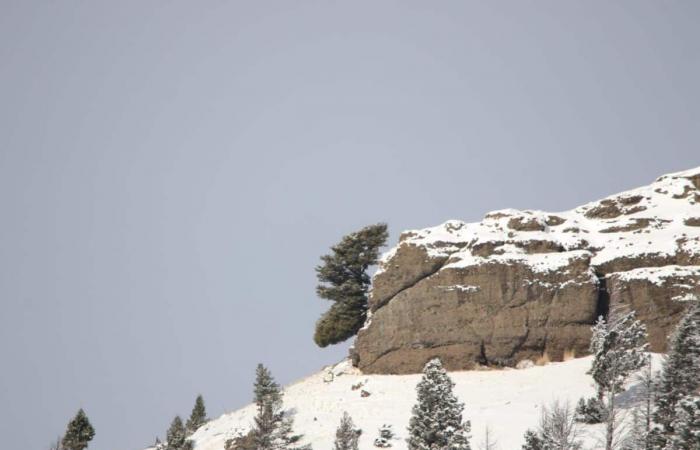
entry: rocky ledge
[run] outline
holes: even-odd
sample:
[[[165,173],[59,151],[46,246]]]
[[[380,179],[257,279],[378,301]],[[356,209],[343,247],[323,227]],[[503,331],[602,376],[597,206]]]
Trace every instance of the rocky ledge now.
[[[663,176],[650,185],[615,195],[562,213],[504,210],[488,213],[480,223],[468,223],[452,220],[436,227],[403,232],[397,245],[384,255],[373,281],[368,322],[357,336],[351,355],[355,365],[367,373],[410,373],[420,371],[427,359],[439,356],[450,370],[470,369],[477,364],[513,366],[524,360],[558,360],[587,353],[591,324],[615,305],[628,305],[648,327],[652,351],[664,351],[667,336],[689,302],[700,296],[700,168]]]

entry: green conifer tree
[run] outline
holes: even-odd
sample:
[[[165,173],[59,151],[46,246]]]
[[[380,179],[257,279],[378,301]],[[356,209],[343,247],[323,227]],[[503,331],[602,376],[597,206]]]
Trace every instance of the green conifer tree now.
[[[435,449],[458,450],[470,450],[469,437],[470,426],[469,422],[462,422],[462,414],[464,406],[453,393],[454,383],[443,368],[439,359],[433,359],[424,366],[423,377],[416,387],[417,393],[417,402],[413,407],[408,429],[409,437],[407,441],[409,450],[431,450]]]
[[[358,442],[360,431],[356,429],[352,419],[347,412],[344,412],[339,426],[336,431],[336,436],[334,444],[334,450],[358,450]]]
[[[270,371],[263,364],[258,364],[256,368],[256,375],[254,385],[254,401],[257,406],[259,412],[262,410],[263,406],[269,403],[274,404],[281,401],[282,396],[279,384],[274,379]]]
[[[83,409],[81,408],[73,419],[69,423],[65,434],[62,441],[62,446],[64,450],[82,450],[88,447],[89,442],[95,437],[95,431]]]
[[[654,413],[654,420],[661,428],[655,436],[657,445],[662,446],[666,444],[667,438],[675,432],[673,424],[676,413],[676,407],[680,399],[695,392],[700,385],[700,307],[695,303],[687,312],[681,320],[671,338],[667,357],[663,364],[657,388],[656,409]]]
[[[260,363],[256,370],[256,379],[254,385],[254,398],[258,412],[254,420],[254,425],[249,438],[254,444],[255,450],[310,450],[310,446],[297,446],[303,436],[293,434],[293,418],[289,412],[283,409],[283,393],[268,369]]]
[[[700,396],[689,396],[684,397],[677,402],[675,418],[673,422],[673,427],[674,431],[666,448],[668,450],[696,450],[700,449]]]
[[[379,248],[384,245],[388,236],[386,223],[369,226],[343,237],[341,241],[331,248],[332,253],[321,257],[322,263],[316,269],[319,282],[317,293],[319,297],[332,301],[333,305],[317,322],[314,337],[315,343],[321,347],[342,342],[355,335],[364,324],[367,314],[367,296],[371,279],[366,269],[376,264],[379,256]]]
[[[202,395],[198,395],[196,399],[195,404],[191,412],[190,417],[187,422],[186,427],[188,434],[192,434],[200,427],[206,423],[208,419],[207,420],[206,410]]]
[[[606,426],[605,450],[614,450],[616,437],[620,432],[620,425],[617,412],[616,395],[624,389],[624,384],[631,374],[643,367],[646,361],[645,351],[647,334],[645,326],[637,320],[634,312],[626,312],[622,310],[614,310],[607,321],[601,316],[593,328],[590,349],[594,357],[592,366],[589,372],[598,386],[598,397],[600,401],[605,401],[605,411],[604,418]]]
[[[171,423],[170,427],[167,432],[165,450],[190,450],[192,447],[192,442],[187,439],[187,431],[180,416],[176,416]]]

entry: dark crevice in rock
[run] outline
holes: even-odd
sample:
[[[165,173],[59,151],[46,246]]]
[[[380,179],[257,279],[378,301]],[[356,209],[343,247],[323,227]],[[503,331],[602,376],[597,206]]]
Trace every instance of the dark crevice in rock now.
[[[609,292],[607,288],[607,280],[605,276],[598,276],[599,283],[598,284],[598,298],[597,303],[595,321],[598,317],[603,316],[606,320],[609,314],[610,304],[610,297]]]
[[[480,354],[478,358],[477,359],[477,363],[484,366],[488,365],[488,359],[486,355],[485,347],[485,343],[482,339],[480,346]]]

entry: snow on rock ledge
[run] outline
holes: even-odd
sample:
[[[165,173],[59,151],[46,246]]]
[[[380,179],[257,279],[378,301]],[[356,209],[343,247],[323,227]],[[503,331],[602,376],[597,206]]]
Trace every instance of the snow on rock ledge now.
[[[501,210],[488,213],[480,223],[452,220],[435,227],[404,232],[397,245],[383,256],[373,282],[370,305],[372,319],[358,335],[352,355],[354,363],[367,373],[416,373],[430,357],[440,356],[450,370],[467,369],[478,363],[513,365],[524,359],[548,358],[561,361],[565,354],[586,354],[591,323],[612,304],[624,303],[634,307],[650,329],[652,349],[663,351],[667,335],[689,301],[700,292],[700,168],[662,176],[650,185],[621,193],[559,214],[536,211]]]

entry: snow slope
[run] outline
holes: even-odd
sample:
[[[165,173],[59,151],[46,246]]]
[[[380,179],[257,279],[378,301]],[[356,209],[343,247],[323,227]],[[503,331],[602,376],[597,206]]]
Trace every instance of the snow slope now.
[[[336,428],[344,410],[351,415],[356,425],[363,430],[360,440],[360,449],[371,449],[379,427],[383,424],[391,424],[397,436],[392,448],[399,450],[405,449],[406,428],[415,398],[415,387],[420,378],[420,374],[406,375],[364,375],[344,361],[285,388],[285,407],[296,411],[295,431],[305,435],[305,442],[312,444],[315,450],[328,450],[332,448]],[[449,374],[456,384],[456,395],[466,404],[464,417],[472,422],[472,448],[477,449],[487,425],[498,442],[498,450],[518,450],[522,444],[522,437],[526,429],[537,425],[541,405],[556,399],[570,401],[573,407],[580,397],[593,395],[594,387],[591,377],[585,374],[591,363],[591,356],[548,365],[517,369],[454,372]],[[253,404],[224,415],[200,428],[192,437],[195,442],[195,450],[223,450],[226,440],[248,430],[255,413]],[[602,431],[600,426],[586,427],[586,444],[588,449],[598,448],[596,441]],[[622,394],[621,404],[629,406],[628,394]],[[654,365],[658,367],[660,360],[659,355],[654,355]],[[362,389],[371,394],[365,397],[361,395]],[[352,388],[362,383],[360,388]]]

